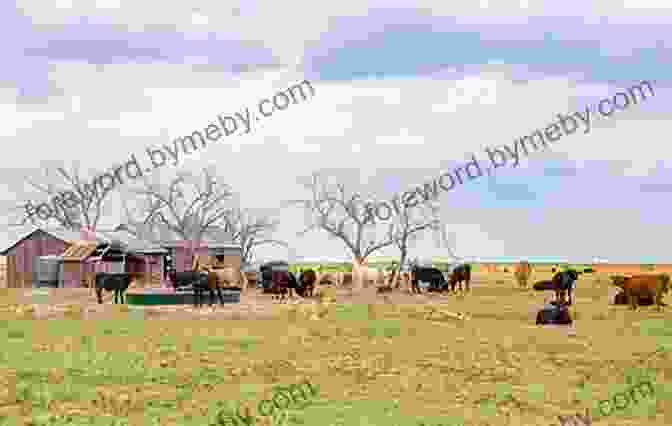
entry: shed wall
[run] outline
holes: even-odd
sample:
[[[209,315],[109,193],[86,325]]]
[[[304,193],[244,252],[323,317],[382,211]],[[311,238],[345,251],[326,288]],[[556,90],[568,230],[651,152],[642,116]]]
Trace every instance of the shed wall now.
[[[23,241],[18,244],[8,252],[7,261],[7,286],[10,288],[27,288],[32,286],[33,274],[33,258],[48,255],[59,255],[63,253],[69,245],[65,242],[54,237],[42,231],[38,231]]]

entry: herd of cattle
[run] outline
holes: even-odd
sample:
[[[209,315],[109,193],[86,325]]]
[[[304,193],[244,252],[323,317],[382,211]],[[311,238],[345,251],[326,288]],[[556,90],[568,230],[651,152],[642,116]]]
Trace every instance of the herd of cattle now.
[[[421,293],[420,282],[428,283],[428,291],[433,292],[455,291],[458,286],[460,291],[470,291],[470,284],[472,267],[468,264],[461,264],[455,267],[447,277],[437,268],[419,266],[413,263],[408,272],[398,270],[384,273],[374,268],[363,266],[357,271],[364,282],[372,282],[376,286],[381,280],[384,285],[378,287],[379,292],[392,291],[393,276],[413,293]],[[247,278],[240,270],[229,267],[218,268],[195,261],[191,271],[183,272],[169,272],[169,278],[175,291],[193,289],[195,306],[202,306],[202,299],[206,291],[210,294],[210,305],[214,303],[216,294],[222,306],[224,302],[221,290],[228,288],[247,288]],[[261,287],[263,293],[271,294],[274,299],[282,300],[289,296],[312,297],[317,283],[327,280],[338,285],[343,285],[343,273],[319,273],[312,269],[304,269],[295,274],[289,271],[286,262],[270,262],[260,268]],[[643,274],[631,276],[611,276],[612,284],[622,290],[615,298],[614,304],[629,304],[633,310],[639,305],[649,305],[666,306],[662,301],[663,295],[669,291],[670,277],[665,274]],[[538,281],[532,286],[536,290],[554,290],[556,295],[556,304],[563,306],[572,305],[572,293],[581,274],[594,272],[591,268],[580,272],[572,268],[557,272],[554,267],[551,280]],[[111,274],[107,273],[99,273],[94,277],[98,303],[102,303],[102,290],[114,291],[114,303],[124,303],[124,293],[132,282],[134,274],[124,273]],[[514,276],[521,287],[526,287],[533,270],[528,262],[521,262],[515,267]]]

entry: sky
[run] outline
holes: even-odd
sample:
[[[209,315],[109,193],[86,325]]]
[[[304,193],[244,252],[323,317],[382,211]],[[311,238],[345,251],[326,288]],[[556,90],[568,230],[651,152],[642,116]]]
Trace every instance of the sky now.
[[[605,1],[359,1],[319,2],[307,1],[181,2],[108,0],[0,1],[3,65],[0,69],[0,138],[6,154],[0,156],[0,200],[4,208],[40,196],[25,180],[49,182],[44,171],[78,162],[85,171],[103,170],[127,161],[133,153],[147,163],[146,147],[159,147],[214,122],[218,114],[231,115],[306,79],[311,83],[315,96],[253,123],[250,133],[236,133],[150,173],[165,183],[178,171],[215,167],[222,180],[234,187],[242,206],[271,214],[282,222],[275,237],[286,240],[292,249],[260,248],[256,257],[271,259],[321,258],[350,259],[344,244],[318,231],[298,237],[306,222],[301,210],[284,206],[283,201],[309,196],[297,179],[323,169],[329,171],[354,190],[383,201],[462,165],[475,155],[480,165],[488,165],[486,149],[500,147],[557,121],[557,116],[592,109],[592,130],[567,134],[544,149],[521,158],[518,167],[502,166],[440,195],[441,216],[456,254],[464,259],[541,259],[589,262],[596,258],[613,262],[672,263],[672,253],[668,248],[672,220],[667,202],[672,192],[669,145],[672,44],[672,4],[651,0]],[[650,82],[656,94],[604,117],[597,111],[597,104],[644,81]],[[412,246],[412,257],[447,256],[447,248],[429,233]],[[120,186],[110,200],[101,226],[115,226],[123,219],[120,199],[127,186]],[[12,228],[0,228],[2,246],[12,242]],[[392,247],[377,254],[390,257],[398,254]]]

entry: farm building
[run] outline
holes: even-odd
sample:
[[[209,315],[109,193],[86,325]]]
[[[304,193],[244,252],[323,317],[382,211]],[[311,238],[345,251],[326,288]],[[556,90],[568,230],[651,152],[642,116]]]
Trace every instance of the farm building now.
[[[158,246],[169,251],[166,258],[168,265],[177,272],[191,271],[196,257],[209,258],[208,263],[214,262],[236,268],[241,268],[242,250],[239,244],[232,243],[231,234],[219,228],[206,229],[205,234],[200,240],[185,240],[167,226],[159,223],[151,230],[142,235],[147,240],[151,240]],[[125,225],[120,225],[115,229],[119,231],[127,229]],[[223,256],[222,260],[216,260],[214,256]]]
[[[7,248],[0,253],[1,256],[6,256],[6,275],[7,287],[12,288],[18,288],[31,287],[36,266],[36,259],[41,256],[54,255],[60,255],[76,241],[81,238],[80,232],[63,229],[46,229],[37,228],[25,233]]]
[[[136,239],[126,231],[100,231],[88,233],[87,240],[82,240],[82,234],[78,231],[59,229],[44,229],[38,228],[21,238],[0,254],[7,257],[7,287],[30,287],[40,281],[58,281],[58,287],[80,287],[90,283],[95,272],[131,272],[145,275],[143,281],[150,282],[152,275],[165,282],[165,257],[169,252],[156,244]],[[45,276],[45,270],[51,270],[51,276]],[[54,269],[54,262],[59,265]]]
[[[221,243],[205,239],[198,242],[180,241],[174,241],[162,242],[161,246],[169,251],[169,255],[172,261],[176,272],[190,271],[197,256],[210,258],[219,257],[216,263],[240,269],[241,265],[242,250],[239,245],[228,243]]]

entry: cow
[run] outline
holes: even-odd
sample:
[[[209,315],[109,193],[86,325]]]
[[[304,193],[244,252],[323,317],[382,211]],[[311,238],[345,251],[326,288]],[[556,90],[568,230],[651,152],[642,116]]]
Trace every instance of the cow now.
[[[514,275],[520,287],[525,288],[527,287],[528,281],[532,271],[530,264],[526,261],[521,261],[518,265],[517,263],[514,273]]]
[[[614,305],[627,305],[628,303],[627,297],[624,291],[620,291],[615,295],[614,300]],[[638,297],[638,306],[649,306],[655,303],[654,299],[649,294],[644,297]]]
[[[103,289],[107,291],[114,291],[114,303],[117,304],[119,299],[119,303],[124,304],[125,302],[124,297],[124,293],[128,288],[132,281],[132,275],[128,273],[99,273],[101,272],[95,274],[95,286],[98,302],[100,304],[102,304],[102,293]]]
[[[411,291],[414,293],[421,293],[419,286],[419,281],[426,282],[430,284],[428,291],[445,291],[448,289],[448,285],[443,274],[438,269],[430,267],[422,267],[414,264],[411,269]]]
[[[557,289],[555,283],[551,280],[542,280],[544,281],[539,281],[533,284],[533,289],[538,291],[547,290],[553,290]]]
[[[450,276],[450,283],[451,289],[454,293],[455,291],[456,284],[459,284],[460,290],[463,292],[462,281],[465,281],[465,286],[467,291],[470,291],[471,268],[471,264],[462,264],[454,268]]]
[[[555,324],[563,324],[567,325],[572,324],[572,318],[566,304],[553,301],[543,307],[537,314],[536,319],[536,325]]]
[[[169,275],[174,289],[177,291],[184,288],[189,288],[193,290],[194,298],[194,307],[197,307],[202,304],[202,292],[209,291],[211,300],[210,305],[214,303],[215,294],[214,287],[211,288],[212,281],[208,284],[208,273],[201,271],[190,271],[178,272],[172,271]],[[220,303],[224,304],[223,298],[220,291],[217,292],[220,299]]]
[[[169,279],[172,286],[175,291],[177,291],[188,288],[193,286],[195,282],[204,278],[205,274],[196,271],[192,271],[178,272],[171,270],[168,274]]]
[[[317,279],[317,274],[312,269],[308,269],[302,272],[299,281],[301,285],[297,289],[297,294],[302,297],[312,297]]]
[[[241,271],[231,267],[216,268],[209,266],[202,266],[199,271],[207,274],[206,286],[203,286],[203,281],[198,281],[196,286],[193,286],[199,302],[203,291],[210,291],[211,305],[214,303],[214,294],[216,293],[222,305],[224,305],[224,300],[222,294],[222,287],[231,287],[240,283],[241,289],[246,279]]]
[[[575,286],[575,283],[581,273],[571,268],[564,271],[556,273],[551,280],[553,284],[556,295],[556,301],[563,303],[565,300],[565,295],[568,294],[568,305],[572,305],[572,292]]]
[[[653,299],[660,310],[665,305],[662,301],[663,295],[669,291],[670,283],[670,277],[666,274],[652,274],[648,275],[637,275],[629,277],[617,276],[612,276],[611,278],[614,285],[622,289],[632,310],[636,309],[640,299],[644,299],[648,297]]]
[[[297,288],[298,284],[294,275],[289,272],[289,266],[286,262],[280,261],[275,261],[264,264],[260,268],[262,279],[263,293],[270,293],[273,299],[277,298],[278,300],[285,299],[290,288]]]

